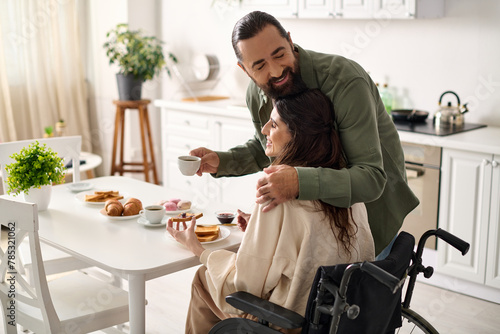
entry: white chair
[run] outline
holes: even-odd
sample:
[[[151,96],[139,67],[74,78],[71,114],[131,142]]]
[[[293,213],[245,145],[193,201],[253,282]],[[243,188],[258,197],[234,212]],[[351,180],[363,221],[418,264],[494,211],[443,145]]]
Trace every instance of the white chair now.
[[[10,156],[18,151],[36,141],[41,144],[45,144],[57,153],[62,158],[71,159],[74,168],[73,179],[75,183],[80,181],[80,175],[79,168],[80,166],[81,136],[69,136],[67,137],[62,137],[38,139],[0,143],[0,167],[4,192],[5,194],[7,189],[6,182],[8,175],[4,167],[14,161]],[[45,263],[45,273],[49,275],[90,267],[88,263],[78,260],[66,253],[44,244],[42,247],[42,252]],[[21,247],[21,253],[19,259],[23,261],[23,265],[18,268],[22,274],[25,268],[30,276],[31,261],[29,254],[25,251],[26,247]]]
[[[3,328],[6,334],[13,334],[18,332],[14,324],[37,333],[57,334],[62,333],[87,333],[108,328],[128,321],[128,293],[122,289],[99,280],[77,271],[47,282],[44,264],[40,250],[37,204],[22,202],[0,197],[0,225],[7,227],[8,232],[1,233],[8,239],[0,245],[4,245],[5,249],[0,248],[0,298],[2,305],[4,324]],[[30,283],[23,275],[14,273],[17,259],[15,255],[22,240],[28,238],[33,265],[33,279]]]

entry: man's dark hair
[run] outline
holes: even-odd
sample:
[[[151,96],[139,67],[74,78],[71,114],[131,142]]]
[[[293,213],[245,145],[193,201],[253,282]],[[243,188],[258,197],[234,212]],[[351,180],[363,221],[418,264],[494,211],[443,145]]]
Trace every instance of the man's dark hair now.
[[[276,27],[278,31],[283,38],[288,38],[287,32],[276,18],[269,14],[264,12],[258,11],[253,11],[242,18],[236,23],[232,33],[232,44],[235,54],[237,58],[240,63],[242,62],[242,56],[237,44],[239,41],[249,39],[255,36],[267,26],[270,24]]]

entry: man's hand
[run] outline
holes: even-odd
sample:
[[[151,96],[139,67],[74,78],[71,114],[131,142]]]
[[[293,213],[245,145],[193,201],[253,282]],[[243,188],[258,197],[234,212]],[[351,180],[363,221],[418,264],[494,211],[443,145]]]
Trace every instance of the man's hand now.
[[[220,162],[218,155],[213,151],[203,147],[189,151],[189,155],[196,156],[201,158],[201,164],[196,174],[200,176],[204,173],[216,173],[218,169]]]
[[[269,211],[278,205],[292,199],[295,199],[299,193],[299,188],[298,175],[294,167],[286,165],[279,165],[273,166],[264,169],[265,175],[257,181],[257,198],[256,203],[263,204],[269,202],[261,211],[265,212]]]

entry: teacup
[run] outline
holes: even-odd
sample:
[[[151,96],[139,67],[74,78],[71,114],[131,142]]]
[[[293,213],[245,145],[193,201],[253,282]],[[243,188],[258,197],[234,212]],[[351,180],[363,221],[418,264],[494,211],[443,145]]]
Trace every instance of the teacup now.
[[[144,209],[139,212],[139,215],[145,219],[150,223],[152,224],[156,224],[161,223],[165,215],[165,207],[161,205],[149,205],[151,206],[146,206]]]
[[[194,175],[198,170],[201,164],[201,159],[200,157],[192,156],[179,156],[178,159],[178,165],[179,169],[183,175],[190,176]]]

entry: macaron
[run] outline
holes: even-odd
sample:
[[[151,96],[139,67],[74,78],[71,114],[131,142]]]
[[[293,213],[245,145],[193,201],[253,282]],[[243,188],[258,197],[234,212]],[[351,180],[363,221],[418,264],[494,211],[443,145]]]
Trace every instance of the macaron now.
[[[170,199],[169,202],[172,202],[176,204],[177,206],[178,204],[181,200],[182,199],[177,198],[172,198],[174,199]]]
[[[177,208],[180,210],[187,210],[191,208],[191,201],[186,200],[182,200],[177,203]]]
[[[168,201],[170,202],[166,202],[162,205],[165,207],[166,211],[177,211],[178,209],[177,205],[175,204],[177,203],[172,202]]]

